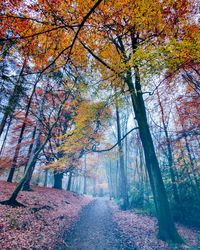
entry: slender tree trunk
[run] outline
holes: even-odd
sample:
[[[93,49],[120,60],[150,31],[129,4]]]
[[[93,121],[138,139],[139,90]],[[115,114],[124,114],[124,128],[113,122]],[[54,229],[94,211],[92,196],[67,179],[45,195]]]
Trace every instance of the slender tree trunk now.
[[[87,192],[87,178],[84,174],[84,181],[83,190],[83,194],[86,194]]]
[[[9,130],[12,120],[12,116],[11,116],[8,124],[7,127],[5,135],[3,141],[0,151],[0,156],[3,152],[3,151],[7,138]]]
[[[8,182],[12,182],[12,181],[17,164],[17,161],[19,154],[21,146],[21,141],[22,143],[24,133],[26,126],[26,120],[29,114],[29,112],[31,105],[32,99],[35,92],[36,87],[37,83],[37,81],[34,85],[33,89],[28,102],[25,115],[24,120],[20,133],[16,148],[14,156],[13,161],[9,175],[7,180]]]
[[[63,104],[65,103],[66,99],[64,99],[64,100],[59,108],[55,121],[49,130],[47,135],[44,141],[36,152],[35,148],[37,147],[37,143],[38,139],[37,139],[40,135],[40,129],[37,129],[36,134],[36,138],[35,143],[34,143],[32,152],[33,152],[30,157],[28,165],[26,171],[24,175],[19,182],[17,186],[11,195],[11,197],[6,201],[0,203],[2,204],[13,205],[17,205],[19,204],[16,199],[25,182],[36,163],[37,160],[40,153],[44,148],[46,144],[49,140],[51,138],[51,134],[58,121],[59,116],[62,110]],[[39,120],[38,119],[38,124],[35,125],[37,126],[35,127],[40,128],[41,125]],[[43,105],[42,104],[40,108],[42,109],[43,107]],[[39,109],[39,114],[41,114],[41,110],[40,111]],[[36,84],[35,85],[36,87]]]
[[[36,182],[36,185],[39,185],[40,181],[41,172],[39,170]]]
[[[50,135],[50,132],[47,136],[46,139],[37,151],[36,152],[36,148],[37,148],[40,135],[40,130],[37,130],[36,133],[36,139],[34,142],[33,149],[28,163],[26,171],[23,177],[22,177],[14,191],[8,201],[5,201],[10,205],[14,205],[18,203],[16,200],[17,197],[24,184],[29,178],[37,161],[39,155],[41,151],[42,151],[48,140]]]
[[[83,190],[83,194],[84,194],[88,193],[86,192],[87,186],[87,175],[86,177],[87,169],[86,156],[85,154],[84,159],[84,183]]]
[[[167,197],[158,162],[155,152],[154,146],[147,120],[145,104],[143,99],[140,80],[139,69],[135,66],[134,71],[135,69],[135,87],[132,80],[132,73],[130,68],[127,73],[126,79],[129,89],[131,96],[136,119],[139,127],[139,132],[143,147],[145,157],[146,165],[153,194],[155,206],[156,207],[158,222],[159,229],[158,230],[158,237],[163,240],[175,242],[179,243],[183,242],[176,229],[173,221]]]
[[[143,157],[141,149],[139,147],[139,166],[140,172],[139,176],[140,180],[140,184],[141,200],[141,204],[140,204],[142,208],[144,205],[144,184],[145,186],[144,179],[144,174],[143,161]]]
[[[75,176],[72,176],[71,179],[71,184],[70,191],[75,191]]]
[[[24,168],[24,173],[26,170],[26,168],[31,154],[33,146],[34,143],[32,142],[29,147],[29,148],[27,156],[27,162]],[[32,141],[34,141],[36,132],[36,126],[33,131],[32,137]]]
[[[96,194],[96,177],[94,177],[93,180],[93,195],[95,198]]]
[[[19,156],[21,145],[21,144],[23,137],[26,126],[26,121],[25,119],[24,121],[21,128],[20,134],[18,139],[17,146],[16,146],[14,155],[11,168],[8,176],[7,182],[12,182],[15,170],[17,166],[17,161]],[[26,117],[24,118],[26,119]]]
[[[116,189],[115,187],[116,198],[119,198],[120,197],[120,193],[119,188],[120,190],[119,176],[119,161],[117,158],[116,163],[116,168],[115,181],[115,185]]]
[[[8,103],[7,108],[6,106],[5,112],[3,116],[2,120],[0,124],[0,137],[3,132],[5,126],[8,118],[12,116],[16,107],[18,103],[20,98],[20,94],[21,94],[23,89],[21,79],[24,69],[25,64],[25,60],[23,65],[17,81],[15,84],[15,86],[13,92],[10,97]]]
[[[45,170],[44,181],[44,187],[47,187],[48,181],[48,169]]]
[[[37,160],[37,158],[43,147],[42,147],[34,154],[36,155],[32,155],[29,162],[27,169],[24,175],[19,182],[17,186],[13,192],[11,196],[7,201],[1,203],[4,203],[10,205],[17,205],[19,204],[16,200],[19,193],[23,186],[24,182],[25,182],[27,177],[28,177],[29,173],[32,169],[32,168],[35,164]]]
[[[31,187],[30,186],[31,179],[34,171],[35,167],[37,161],[35,161],[35,162],[32,166],[32,168],[30,172],[29,170],[29,174],[28,174],[25,182],[24,182],[22,190],[25,191],[32,191]],[[40,139],[41,131],[39,131],[39,136],[38,134],[37,138],[35,138],[36,130],[38,128],[35,128],[33,135],[34,139],[35,137],[34,144],[36,144],[35,149],[34,148],[35,152],[33,152],[33,154],[39,149],[40,145]],[[32,152],[33,148],[33,145],[31,145],[29,149],[30,151],[30,152],[29,159]]]
[[[34,144],[30,146],[29,151],[30,149],[30,153],[29,157],[32,153],[34,155],[39,149],[41,145],[41,143],[40,139],[41,135],[42,125],[40,121],[42,118],[44,106],[45,100],[45,95],[46,91],[44,90],[39,104],[39,108],[37,113],[37,117],[39,118],[37,122],[36,126],[33,132],[33,134]],[[32,191],[31,187],[30,186],[31,179],[36,165],[37,159],[36,160],[32,166],[31,170],[28,173],[25,182],[24,182],[22,190],[25,191]],[[37,136],[36,134],[37,132]],[[46,143],[45,144],[46,146]]]
[[[115,196],[114,193],[113,183],[112,168],[112,164],[110,159],[109,164],[107,167],[107,175],[109,187],[110,198],[114,197]]]
[[[200,190],[200,186],[199,179],[195,171],[195,167],[191,152],[188,141],[186,133],[184,132],[183,136],[184,136],[185,143],[188,155],[190,162],[190,164],[194,180],[196,184],[198,190]]]
[[[36,160],[34,164],[32,166],[31,172],[30,170],[29,173],[27,176],[26,180],[23,185],[22,191],[33,191],[30,186],[30,182],[34,171],[37,160]]]
[[[69,175],[67,186],[67,191],[70,191],[71,190],[72,178],[72,170],[71,172],[70,170]]]
[[[120,179],[120,196],[121,196],[123,200],[123,204],[122,207],[124,210],[128,209],[129,205],[128,193],[127,188],[127,177],[125,171],[124,160],[124,156],[123,147],[121,141],[121,126],[120,122],[119,109],[118,104],[116,99],[116,109],[117,127],[117,132],[118,138],[119,144],[118,142],[119,157]]]
[[[168,133],[167,126],[165,121],[165,117],[163,107],[160,98],[159,92],[157,91],[158,102],[160,107],[161,113],[161,118],[164,131],[166,139],[167,145],[167,156],[169,167],[171,180],[172,182],[172,187],[174,199],[175,203],[179,206],[180,206],[180,199],[178,189],[176,182],[176,176],[174,171],[174,167],[173,158],[172,149],[170,139]]]

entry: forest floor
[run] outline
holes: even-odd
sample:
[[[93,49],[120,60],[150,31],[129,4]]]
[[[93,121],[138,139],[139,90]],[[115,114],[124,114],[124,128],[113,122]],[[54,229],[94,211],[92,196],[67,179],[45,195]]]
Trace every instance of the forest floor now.
[[[111,202],[107,200],[98,198],[92,202],[82,210],[79,219],[64,237],[65,245],[60,247],[57,246],[54,250],[121,250],[165,250],[174,249],[181,250],[183,249],[196,250],[200,249],[200,232],[180,226],[177,226],[180,233],[185,240],[186,244],[181,246],[171,245],[156,238],[156,219],[149,216],[145,216],[131,211],[121,211]]]
[[[56,189],[33,186],[34,192],[20,192],[18,199],[22,203],[27,207],[21,207],[15,208],[8,206],[0,205],[0,250],[69,250],[136,250],[162,250],[175,249],[179,250],[183,249],[196,250],[200,249],[200,231],[177,225],[180,234],[185,240],[186,244],[182,246],[172,246],[156,238],[157,227],[155,218],[137,213],[132,211],[122,211],[111,201],[101,198],[93,199],[78,195],[74,193]],[[7,199],[15,187],[15,184],[0,181],[0,201]]]
[[[34,192],[20,192],[18,200],[27,207],[19,207],[15,208],[3,205],[0,204],[0,250],[49,250],[54,249],[55,243],[62,242],[64,231],[71,227],[74,222],[77,218],[81,209],[89,203],[91,199],[87,197],[79,196],[72,192],[68,192],[64,190],[56,190],[56,189],[33,186]],[[0,181],[0,201],[7,200],[15,187],[15,184],[4,182],[6,181]]]
[[[104,199],[100,198],[95,200],[85,207],[81,213],[78,221],[74,225],[73,229],[68,232],[65,236],[66,247],[62,247],[54,249],[57,250],[64,250],[68,249],[75,250],[114,250],[127,249],[133,250],[135,248],[130,239],[121,233],[115,222],[113,221],[110,207],[108,206],[108,202]]]
[[[156,218],[146,215],[137,213],[133,211],[123,211],[118,208],[114,203],[110,203],[109,205],[112,211],[113,220],[114,220],[120,229],[126,237],[130,238],[132,242],[138,250],[169,250],[173,249],[182,250],[188,249],[189,250],[200,250],[200,229],[195,229],[187,228],[186,226],[182,226],[178,224],[176,225],[178,230],[180,234],[183,238],[186,244],[179,246],[181,245],[175,246],[177,245],[168,244],[165,242],[156,238],[157,230],[157,222]]]

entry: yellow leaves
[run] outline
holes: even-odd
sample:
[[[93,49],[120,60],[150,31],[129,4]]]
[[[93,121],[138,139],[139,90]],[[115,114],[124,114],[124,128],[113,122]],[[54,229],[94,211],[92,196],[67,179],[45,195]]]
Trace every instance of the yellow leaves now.
[[[83,101],[77,109],[76,111],[76,115],[74,119],[75,124],[73,129],[65,135],[65,139],[64,143],[60,146],[58,150],[62,150],[66,156],[66,157],[70,158],[75,155],[79,156],[80,152],[83,150],[91,150],[92,146],[96,143],[98,143],[101,137],[102,133],[102,128],[109,115],[109,110],[105,106],[103,102],[92,103],[88,101]]]
[[[110,77],[117,78],[119,73],[125,73],[127,69],[137,65],[141,68],[140,72],[144,75],[147,74],[157,72],[165,66],[171,66],[183,62],[188,59],[197,60],[199,53],[199,41],[196,37],[199,32],[198,28],[188,22],[189,8],[193,1],[181,0],[180,1],[168,0],[158,1],[160,0],[137,0],[133,1],[127,0],[113,0],[102,2],[96,11],[87,19],[76,40],[71,51],[70,47],[81,22],[94,4],[94,0],[78,0],[74,1],[70,0],[38,0],[37,3],[31,5],[29,2],[22,2],[24,8],[19,8],[17,12],[15,7],[7,8],[9,15],[13,15],[16,18],[8,18],[7,29],[13,29],[15,35],[29,37],[29,39],[18,40],[18,46],[23,50],[23,55],[28,54],[34,61],[35,69],[43,69],[52,62],[56,63],[57,68],[69,63],[69,51],[71,52],[70,57],[74,67],[78,68],[85,72],[90,68],[101,74],[102,78]],[[117,37],[121,38],[125,48],[128,60],[125,60],[123,53],[113,42],[113,38],[117,42]],[[91,55],[85,47],[80,43],[82,42],[99,58],[112,69],[112,71]],[[136,39],[137,46],[133,52],[131,41],[131,31]],[[116,85],[122,82],[114,80]],[[174,42],[172,37],[176,37]]]

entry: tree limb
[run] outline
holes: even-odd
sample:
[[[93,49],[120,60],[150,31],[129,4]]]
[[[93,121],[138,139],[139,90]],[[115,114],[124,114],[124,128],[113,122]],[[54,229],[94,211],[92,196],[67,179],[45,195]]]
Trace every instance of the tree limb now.
[[[139,127],[134,127],[136,128],[133,128],[128,132],[118,141],[111,147],[106,149],[98,149],[100,150],[96,149],[96,148],[95,144],[92,149],[92,152],[95,152],[100,153],[110,151],[118,145],[119,143],[120,142],[125,139],[128,135],[129,134],[133,131],[137,129],[139,129]]]

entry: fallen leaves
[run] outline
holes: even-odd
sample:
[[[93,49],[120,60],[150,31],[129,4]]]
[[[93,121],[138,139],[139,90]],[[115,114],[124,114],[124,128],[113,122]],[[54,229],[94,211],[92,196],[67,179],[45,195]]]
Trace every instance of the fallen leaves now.
[[[145,215],[138,214],[132,211],[122,211],[112,204],[110,204],[112,211],[113,218],[123,233],[125,237],[129,238],[136,247],[141,250],[164,250],[175,249],[179,250],[184,249],[200,249],[200,231],[193,229],[191,229],[178,225],[177,226],[179,232],[184,239],[186,244],[181,246],[173,246],[163,241],[156,238],[157,228],[157,222],[155,218]]]
[[[13,250],[29,249],[40,250],[45,249],[52,250],[57,241],[62,241],[63,235],[66,230],[69,229],[73,222],[74,222],[83,206],[87,205],[92,200],[83,196],[77,196],[70,192],[48,188],[39,187],[33,186],[34,192],[21,192],[18,199],[22,203],[27,206],[24,208],[20,207],[16,208],[4,205],[0,205],[0,249]],[[15,184],[0,181],[0,200],[2,201],[7,199],[15,187]]]

